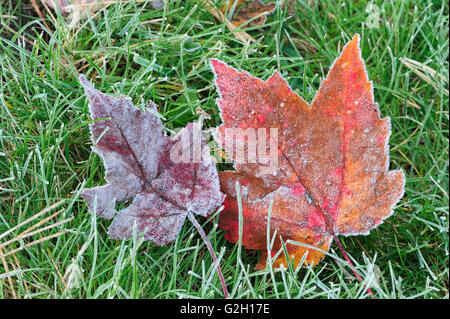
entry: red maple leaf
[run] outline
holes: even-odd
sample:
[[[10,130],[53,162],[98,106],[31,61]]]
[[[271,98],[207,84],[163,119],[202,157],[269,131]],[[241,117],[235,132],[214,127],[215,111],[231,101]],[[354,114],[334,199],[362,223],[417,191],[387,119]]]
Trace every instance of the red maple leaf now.
[[[271,254],[276,253],[282,246],[280,238],[291,241],[285,247],[296,266],[307,251],[306,262],[314,265],[320,261],[337,235],[354,235],[367,234],[392,213],[393,207],[403,195],[405,180],[402,170],[389,171],[388,144],[390,133],[390,118],[381,119],[378,106],[374,101],[372,84],[369,80],[359,49],[359,36],[357,35],[345,47],[340,57],[336,60],[310,106],[290,88],[287,82],[276,72],[265,82],[244,71],[240,72],[215,59],[210,60],[216,76],[216,86],[221,98],[217,100],[223,122],[218,137],[224,148],[235,161],[235,171],[219,172],[222,192],[226,194],[225,207],[219,218],[219,226],[226,231],[225,237],[232,242],[239,242],[239,213],[237,199],[236,182],[240,184],[243,218],[242,244],[248,249],[263,250],[257,269],[265,268],[267,255],[267,218],[271,201],[270,236],[277,232]],[[236,162],[238,143],[246,142],[244,149],[249,161]],[[274,267],[287,264],[283,253],[274,262]],[[258,157],[249,155],[257,148],[248,141],[254,141],[257,135]],[[318,248],[322,251],[291,243],[293,241]],[[275,155],[267,162],[272,147],[276,147]],[[262,136],[256,130],[264,128]]]

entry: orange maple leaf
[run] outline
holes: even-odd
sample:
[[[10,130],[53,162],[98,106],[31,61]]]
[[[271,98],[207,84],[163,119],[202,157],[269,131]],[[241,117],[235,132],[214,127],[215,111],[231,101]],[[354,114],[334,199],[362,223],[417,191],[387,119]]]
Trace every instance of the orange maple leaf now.
[[[219,129],[222,145],[232,158],[236,158],[236,139],[232,144],[226,130],[240,129],[244,139],[248,142],[251,130],[264,128],[267,140],[278,148],[275,159],[277,165],[270,175],[260,169],[274,164],[258,158],[252,162],[235,162],[235,171],[226,171],[219,174],[222,192],[226,194],[225,207],[219,218],[219,226],[226,231],[225,237],[232,242],[239,242],[239,214],[236,189],[236,182],[240,184],[243,218],[242,244],[249,249],[264,250],[256,269],[265,269],[267,256],[267,218],[270,204],[273,200],[270,222],[270,236],[277,232],[271,253],[275,254],[282,246],[281,240],[288,241],[286,250],[296,266],[307,251],[306,262],[315,266],[324,256],[323,251],[328,251],[333,240],[338,240],[337,235],[354,235],[367,234],[392,213],[393,207],[404,194],[405,177],[402,170],[388,170],[390,125],[390,118],[381,119],[378,106],[374,101],[372,84],[369,80],[359,49],[359,34],[355,36],[343,50],[341,56],[336,60],[310,106],[290,88],[285,79],[276,71],[266,82],[257,78],[244,71],[240,72],[220,61],[213,59],[211,63],[216,75],[215,82],[221,98],[217,100],[223,122]],[[282,252],[272,266],[287,265],[286,258]],[[294,241],[321,249],[313,249],[291,243]],[[245,150],[248,156],[253,146],[246,145]],[[271,128],[276,130],[277,137],[270,136]],[[262,151],[269,151],[269,146]]]

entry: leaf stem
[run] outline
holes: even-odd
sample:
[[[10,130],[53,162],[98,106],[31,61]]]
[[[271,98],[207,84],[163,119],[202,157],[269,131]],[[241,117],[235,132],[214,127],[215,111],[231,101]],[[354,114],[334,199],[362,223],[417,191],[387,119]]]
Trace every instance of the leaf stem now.
[[[342,244],[342,243],[336,234],[333,234],[333,237],[340,250],[344,257],[347,262],[351,267],[350,267],[352,271],[361,283],[363,284],[363,280],[361,276],[354,270],[354,266],[350,259],[346,253],[345,249]],[[374,294],[369,287],[366,286],[366,290],[373,296],[374,296]]]
[[[209,239],[200,225],[195,218],[192,212],[188,211],[188,217],[197,230],[201,237],[204,241],[212,257],[215,264],[217,263],[217,258],[214,251],[211,243]],[[228,292],[222,272],[219,264],[217,264],[217,270],[222,287],[223,292],[226,299],[229,297]]]

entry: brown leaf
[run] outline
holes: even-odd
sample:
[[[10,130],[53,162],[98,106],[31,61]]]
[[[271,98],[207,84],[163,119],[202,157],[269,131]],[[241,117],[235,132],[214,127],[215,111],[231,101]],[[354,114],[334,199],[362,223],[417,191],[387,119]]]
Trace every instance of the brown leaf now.
[[[388,140],[391,132],[389,118],[381,119],[378,106],[374,101],[372,84],[369,80],[359,49],[359,35],[347,44],[340,56],[335,62],[310,106],[290,88],[287,82],[276,72],[265,82],[244,71],[240,72],[217,60],[210,60],[216,76],[216,85],[220,95],[218,102],[223,122],[217,138],[235,161],[235,171],[220,172],[221,191],[226,194],[225,207],[219,218],[219,226],[226,230],[226,238],[234,243],[239,240],[236,183],[240,184],[243,209],[243,244],[246,248],[267,251],[266,229],[269,205],[273,201],[270,223],[271,237],[276,231],[276,239],[272,251],[274,255],[281,247],[280,238],[305,244],[327,251],[337,234],[348,235],[367,234],[391,214],[394,206],[403,195],[405,179],[402,170],[389,171]],[[323,252],[288,243],[287,249],[296,266],[307,251],[306,262],[316,265],[324,256]],[[245,140],[246,161],[239,161],[239,143]],[[287,265],[285,257],[277,257],[273,266]],[[265,268],[267,253],[263,253],[257,268]],[[258,146],[258,157],[250,155]]]
[[[224,5],[220,8],[221,12],[224,14],[234,6],[236,11],[239,11],[234,15],[234,19],[230,22],[237,27],[245,23],[258,15],[259,17],[253,20],[248,23],[252,26],[263,26],[266,20],[266,16],[270,14],[275,10],[276,4],[272,2],[266,5],[259,0],[251,0],[251,2],[244,0],[231,0],[228,4]],[[241,5],[245,3],[248,4]],[[240,10],[238,8],[241,6]]]
[[[93,149],[103,160],[106,170],[105,179],[108,184],[84,190],[81,196],[85,199],[90,211],[95,212],[104,218],[113,219],[108,231],[112,238],[122,239],[131,238],[135,224],[138,234],[144,233],[144,239],[153,241],[157,245],[164,245],[176,238],[189,211],[205,217],[221,204],[223,196],[219,189],[219,183],[215,163],[205,142],[202,138],[199,124],[188,124],[173,140],[165,135],[161,121],[156,114],[156,106],[151,102],[147,110],[141,111],[133,106],[130,100],[124,97],[116,98],[104,94],[95,89],[84,76],[80,76],[80,80],[90,101],[89,109],[93,122],[90,126],[91,135],[94,145]],[[132,200],[131,205],[119,211],[116,210],[116,204]]]
[[[217,19],[221,22],[225,24],[229,30],[233,32],[232,34],[238,39],[244,43],[253,42],[257,42],[254,38],[244,31],[239,31],[235,30],[237,29],[235,25],[229,21],[224,13],[216,8],[215,4],[210,0],[198,0],[201,4],[205,6],[205,9]]]

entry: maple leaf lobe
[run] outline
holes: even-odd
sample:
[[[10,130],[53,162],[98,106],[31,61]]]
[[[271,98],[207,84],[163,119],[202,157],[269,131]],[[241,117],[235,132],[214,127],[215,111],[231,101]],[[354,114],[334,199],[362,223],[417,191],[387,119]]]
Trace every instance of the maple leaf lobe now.
[[[236,181],[241,185],[244,223],[243,244],[250,249],[266,250],[266,235],[268,207],[272,200],[271,233],[277,231],[277,239],[274,244],[274,252],[281,247],[280,236],[285,240],[297,241],[327,251],[333,239],[338,234],[349,235],[366,234],[391,214],[393,207],[403,195],[405,179],[402,170],[388,171],[388,141],[390,133],[389,117],[381,120],[378,107],[373,98],[372,85],[369,81],[359,47],[358,34],[345,47],[341,55],[334,63],[310,106],[290,88],[287,82],[276,72],[265,82],[244,71],[239,71],[216,59],[210,60],[215,76],[215,82],[219,97],[217,101],[223,123],[219,129],[224,135],[229,128],[278,128],[278,166],[273,175],[260,174],[258,168],[262,163],[235,163],[235,171],[219,172],[222,192],[227,195],[224,203],[225,207],[219,218],[219,226],[227,231],[226,238],[235,243],[238,239],[238,211],[236,203]],[[286,248],[297,264],[304,253],[308,250],[307,263],[316,264],[323,256],[322,252],[290,244]],[[234,151],[219,139],[226,151],[233,159]],[[264,266],[267,255],[263,253],[258,268]],[[275,266],[286,262],[283,256],[275,260]]]
[[[129,98],[109,96],[95,89],[82,74],[79,79],[90,101],[89,108],[91,117],[94,121],[90,126],[91,137],[94,145],[93,150],[102,158],[106,171],[105,175],[106,185],[84,189],[81,196],[86,200],[89,210],[98,214],[102,217],[113,220],[108,230],[111,238],[122,239],[132,238],[134,224],[138,234],[144,233],[144,239],[153,241],[157,245],[164,245],[175,239],[183,224],[188,211],[205,216],[220,205],[223,200],[223,195],[220,191],[215,163],[209,153],[209,149],[203,139],[195,141],[194,135],[200,136],[198,124],[189,124],[172,139],[165,135],[161,121],[156,114],[156,107],[152,102],[147,110],[140,110],[133,106]],[[200,161],[194,161],[193,155],[187,157],[187,161],[173,162],[170,151],[177,145],[184,149],[193,150],[195,142],[200,142]],[[116,210],[116,204],[132,200],[131,205],[119,211]]]

